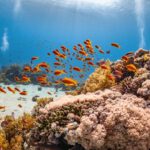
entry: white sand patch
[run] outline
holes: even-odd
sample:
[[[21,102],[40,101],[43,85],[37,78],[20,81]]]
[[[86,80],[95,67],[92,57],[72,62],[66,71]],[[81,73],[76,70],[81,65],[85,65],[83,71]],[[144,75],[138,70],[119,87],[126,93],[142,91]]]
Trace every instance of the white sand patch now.
[[[38,91],[39,85],[32,85],[34,84],[26,85],[8,85],[0,84],[1,87],[5,88],[5,89],[7,92],[7,94],[0,93],[0,106],[6,106],[6,109],[4,110],[0,110],[0,118],[5,116],[6,115],[11,115],[13,112],[16,118],[17,117],[21,115],[25,112],[31,112],[32,108],[36,105],[36,102],[34,102],[33,103],[32,98],[37,95],[40,97],[53,97],[55,99],[57,97],[64,95],[64,93],[63,91],[59,91],[55,93],[55,88],[49,87],[42,87],[42,90],[40,91]],[[14,88],[16,87],[22,91],[25,90],[28,92],[28,95],[24,96],[21,95],[17,92],[14,94],[10,92],[7,90],[7,86],[12,87],[10,88]],[[21,104],[22,106],[22,108],[18,107],[18,104]],[[49,92],[53,95],[48,95],[47,92]]]

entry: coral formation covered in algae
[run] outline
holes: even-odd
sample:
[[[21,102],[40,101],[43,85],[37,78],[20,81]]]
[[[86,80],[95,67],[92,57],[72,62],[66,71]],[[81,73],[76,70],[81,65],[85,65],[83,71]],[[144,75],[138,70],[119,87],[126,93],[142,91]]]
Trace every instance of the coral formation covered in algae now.
[[[28,127],[18,126],[19,118],[17,121],[17,125],[13,123],[7,125],[7,121],[3,122],[2,130],[0,132],[0,146],[5,150],[9,150],[11,146],[18,150],[45,150],[47,149],[52,150],[56,149],[71,150],[150,150],[150,66],[150,51],[140,49],[134,54],[130,54],[128,62],[121,60],[108,64],[109,68],[107,72],[103,72],[98,68],[87,80],[82,88],[72,92],[71,95],[67,95],[60,97],[56,102],[51,99],[43,99],[39,100],[37,106],[34,107],[31,118],[26,122],[32,122]],[[117,76],[115,81],[107,82],[110,80],[104,80],[107,74],[113,74],[116,70],[116,69],[122,73],[121,76]],[[134,67],[127,69],[127,65]],[[14,119],[13,122],[16,122]]]

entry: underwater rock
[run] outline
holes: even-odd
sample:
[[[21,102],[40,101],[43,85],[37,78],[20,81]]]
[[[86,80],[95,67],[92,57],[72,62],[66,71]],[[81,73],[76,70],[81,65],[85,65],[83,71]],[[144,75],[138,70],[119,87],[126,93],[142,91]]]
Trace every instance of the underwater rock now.
[[[42,87],[38,87],[38,91],[42,91]]]

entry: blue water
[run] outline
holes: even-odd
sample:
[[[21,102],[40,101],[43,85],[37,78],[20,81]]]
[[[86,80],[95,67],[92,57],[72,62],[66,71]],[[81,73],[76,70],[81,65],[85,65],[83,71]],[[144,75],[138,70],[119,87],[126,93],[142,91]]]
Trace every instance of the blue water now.
[[[111,55],[102,55],[98,54],[100,58],[108,58],[111,60],[115,60],[119,59],[122,55],[129,51],[134,51],[141,47],[149,50],[150,44],[150,0],[79,0],[31,0],[0,0],[0,66],[16,63],[20,64],[24,64],[29,62],[32,56],[40,56],[40,61],[46,61],[51,62],[54,58],[49,59],[49,58],[46,54],[54,49],[59,48],[62,44],[71,49],[75,44],[81,43],[85,40],[90,38],[94,45],[95,44],[101,45],[104,50],[111,50]],[[110,46],[110,42],[116,42],[121,45],[122,49],[117,49]],[[76,64],[77,60],[72,63]]]

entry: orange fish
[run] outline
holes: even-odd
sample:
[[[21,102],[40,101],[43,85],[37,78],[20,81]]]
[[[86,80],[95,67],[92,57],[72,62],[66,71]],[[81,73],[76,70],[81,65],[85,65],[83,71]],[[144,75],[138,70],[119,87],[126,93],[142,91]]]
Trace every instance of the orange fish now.
[[[24,72],[29,72],[33,69],[29,66],[25,66],[23,69]]]
[[[107,70],[109,68],[104,64],[103,63],[100,67],[105,70]]]
[[[103,54],[104,54],[104,51],[100,49],[99,52]]]
[[[33,68],[32,71],[34,73],[41,72],[41,70],[39,66],[37,66]]]
[[[20,104],[18,104],[18,107],[22,108],[22,105]]]
[[[46,92],[50,95],[53,95],[49,92]]]
[[[74,45],[73,50],[77,51],[77,47],[75,46]]]
[[[53,51],[53,55],[54,53],[57,57],[60,53],[59,50],[58,51],[57,49]]]
[[[128,56],[122,56],[122,60],[124,60],[126,62],[130,61],[129,60]]]
[[[61,48],[63,52],[67,51],[67,48],[65,46],[61,46]]]
[[[19,92],[20,92],[20,91],[16,86],[14,89]]]
[[[90,61],[89,60],[88,65],[94,66],[94,63]]]
[[[47,77],[40,76],[35,79],[39,82],[47,82]]]
[[[81,55],[88,56],[88,55],[85,51],[81,50],[79,52]]]
[[[78,82],[75,80],[74,79],[65,77],[65,79],[64,77],[61,81],[67,86],[77,86]]]
[[[14,79],[17,83],[18,82],[20,81],[19,77],[14,77]]]
[[[0,110],[3,109],[7,108],[5,107],[7,106],[0,106]]]
[[[56,76],[59,76],[67,72],[64,70],[55,70],[54,73]]]
[[[29,77],[25,75],[23,75],[22,78],[22,80],[20,81],[25,82],[31,82],[30,77]]]
[[[58,61],[60,61],[60,59],[58,57],[54,58]]]
[[[45,62],[41,62],[43,63],[39,63],[38,66],[44,68],[49,68],[49,64]]]
[[[2,88],[0,86],[0,92],[5,93],[6,95],[6,91]]]
[[[93,58],[88,57],[84,59],[86,60],[84,61],[89,61],[95,59]]]
[[[38,60],[40,58],[36,56],[35,56],[31,58],[32,62],[34,60]]]
[[[64,59],[66,59],[66,55],[64,54],[59,54],[58,56]]]
[[[114,81],[115,79],[115,77],[111,74],[105,76],[110,80]]]
[[[136,66],[134,64],[130,64],[126,66],[127,70],[132,72],[136,72],[137,70]]]
[[[54,65],[58,66],[63,65],[59,62],[55,62]]]
[[[8,90],[14,94],[15,94],[15,89],[14,91],[11,87],[7,87]]]
[[[21,94],[19,95],[27,95],[27,91],[23,91],[19,93]]]
[[[72,69],[78,72],[81,72],[81,69],[78,67],[73,67]]]
[[[119,44],[117,43],[111,43],[111,46],[118,48],[121,48]]]

